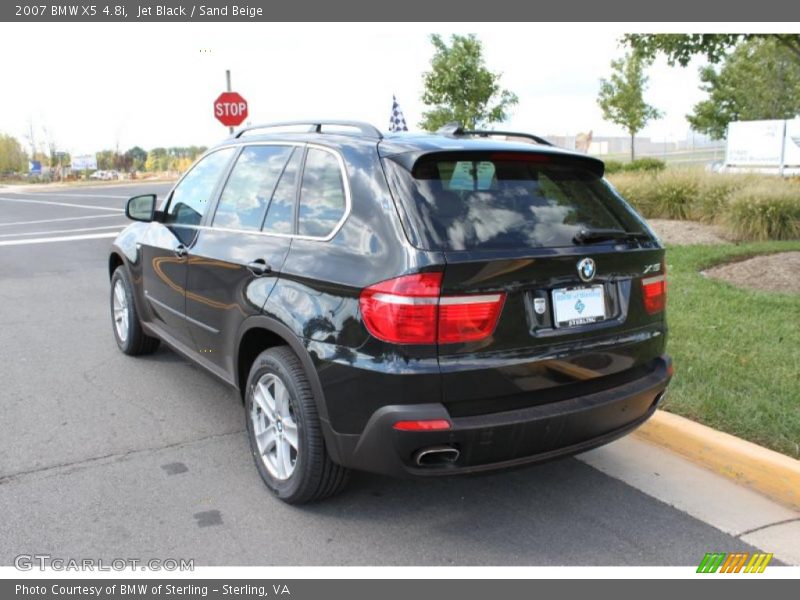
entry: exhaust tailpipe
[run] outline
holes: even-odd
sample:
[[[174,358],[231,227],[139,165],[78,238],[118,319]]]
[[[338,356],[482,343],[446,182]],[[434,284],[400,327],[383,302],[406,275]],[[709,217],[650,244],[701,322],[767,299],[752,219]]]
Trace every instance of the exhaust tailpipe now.
[[[456,462],[460,455],[459,450],[450,446],[435,446],[419,450],[415,455],[414,461],[417,466],[424,467],[432,467],[448,465]]]

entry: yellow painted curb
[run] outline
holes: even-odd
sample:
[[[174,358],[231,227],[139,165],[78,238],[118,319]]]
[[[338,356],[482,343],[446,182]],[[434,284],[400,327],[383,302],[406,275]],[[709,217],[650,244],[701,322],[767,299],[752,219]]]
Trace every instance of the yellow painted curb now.
[[[659,410],[635,432],[638,437],[667,448],[697,463],[796,510],[800,510],[800,461],[676,415]]]

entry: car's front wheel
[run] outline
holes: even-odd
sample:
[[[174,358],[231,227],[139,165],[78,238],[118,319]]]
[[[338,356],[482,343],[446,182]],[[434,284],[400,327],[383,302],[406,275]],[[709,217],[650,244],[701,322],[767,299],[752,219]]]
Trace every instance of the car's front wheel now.
[[[143,331],[133,299],[133,290],[128,276],[123,266],[119,266],[114,272],[111,279],[111,293],[110,298],[113,333],[118,346],[123,353],[130,355],[139,355],[153,353],[159,347],[159,339],[149,336]]]
[[[264,351],[256,358],[249,374],[246,391],[246,420],[251,449],[258,471],[268,488],[280,499],[290,504],[300,504],[323,499],[341,490],[346,484],[348,471],[331,460],[326,449],[311,388],[299,359],[289,347],[281,346]]]

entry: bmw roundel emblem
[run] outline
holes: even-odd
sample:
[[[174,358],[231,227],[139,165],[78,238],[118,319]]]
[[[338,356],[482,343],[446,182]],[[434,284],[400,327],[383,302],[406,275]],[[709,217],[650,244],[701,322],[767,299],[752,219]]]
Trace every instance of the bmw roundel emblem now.
[[[580,260],[577,265],[578,274],[582,281],[589,282],[593,280],[596,274],[596,266],[594,260],[588,257]]]

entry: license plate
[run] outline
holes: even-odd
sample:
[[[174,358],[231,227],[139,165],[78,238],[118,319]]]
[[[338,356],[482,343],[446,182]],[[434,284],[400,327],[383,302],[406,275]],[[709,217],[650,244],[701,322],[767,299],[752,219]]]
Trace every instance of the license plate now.
[[[593,323],[606,319],[605,310],[604,285],[595,285],[552,290],[552,294],[556,327],[569,327]]]

